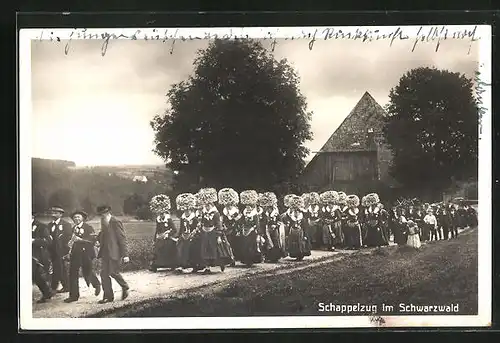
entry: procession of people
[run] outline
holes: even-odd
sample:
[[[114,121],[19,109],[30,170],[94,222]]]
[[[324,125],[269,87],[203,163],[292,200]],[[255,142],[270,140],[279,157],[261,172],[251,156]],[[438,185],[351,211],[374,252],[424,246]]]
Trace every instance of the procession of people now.
[[[266,262],[275,263],[288,256],[299,261],[311,255],[311,250],[326,250],[333,251],[337,249],[354,250],[366,247],[378,247],[387,246],[392,242],[398,245],[407,245],[417,248],[424,242],[455,238],[459,228],[474,227],[477,223],[477,213],[465,203],[449,204],[419,204],[414,201],[398,203],[388,213],[377,193],[370,193],[360,198],[356,195],[331,190],[321,193],[311,192],[300,195],[288,194],[283,199],[284,212],[280,213],[276,194],[272,192],[259,193],[254,190],[245,190],[240,193],[231,188],[223,188],[218,192],[213,188],[203,188],[197,194],[184,193],[177,196],[176,203],[180,216],[180,225],[178,229],[169,221],[168,236],[155,236],[155,256],[151,264],[151,270],[155,272],[159,268],[158,260],[165,260],[164,267],[180,272],[203,273],[208,274],[213,272],[212,267],[219,267],[222,272],[228,266],[235,266],[237,262],[247,266]],[[151,199],[150,208],[156,217],[158,226],[171,211],[170,199],[163,193]],[[158,247],[167,247],[162,250]]]
[[[406,245],[419,249],[424,242],[457,238],[459,229],[477,226],[477,212],[464,202],[427,204],[414,201],[398,202],[387,212],[377,193],[368,193],[360,199],[357,195],[331,190],[321,193],[311,192],[300,195],[288,194],[283,199],[284,212],[280,213],[277,195],[272,192],[259,193],[254,190],[245,190],[239,193],[231,188],[223,188],[218,192],[213,188],[202,188],[196,194],[182,193],[176,197],[174,211],[170,198],[164,194],[155,195],[150,202],[150,209],[154,216],[156,224],[150,269],[154,272],[161,268],[167,268],[179,273],[195,273],[212,274],[217,267],[222,272],[238,263],[249,267],[262,263],[277,263],[286,256],[299,261],[310,256],[313,250],[354,250],[370,247],[388,246],[392,242],[398,245]],[[33,217],[32,227],[33,241],[33,283],[40,289],[42,296],[39,302],[47,302],[56,292],[69,294],[65,302],[74,302],[79,300],[79,279],[80,269],[87,286],[93,285],[96,297],[103,291],[101,303],[114,302],[114,293],[111,284],[111,277],[122,287],[122,300],[128,297],[129,286],[120,273],[122,263],[128,262],[126,231],[122,222],[112,215],[110,206],[99,206],[96,211],[101,218],[101,231],[96,235],[93,227],[86,222],[88,216],[85,211],[76,211],[70,215],[75,225],[68,224],[61,219],[65,211],[59,207],[51,207],[48,212],[53,219],[48,225],[43,225]],[[94,258],[100,258],[102,262],[99,281],[93,268]],[[179,221],[179,226],[174,223],[174,212]]]
[[[122,288],[122,299],[127,299],[129,286],[120,273],[121,265],[128,262],[126,234],[122,222],[112,215],[110,206],[98,206],[96,212],[101,218],[101,231],[96,235],[94,228],[86,222],[88,214],[81,209],[70,214],[74,224],[72,225],[62,219],[65,212],[61,207],[52,207],[46,212],[52,219],[47,226],[36,219],[34,212],[32,215],[32,276],[33,282],[40,290],[42,297],[36,302],[41,303],[47,302],[57,293],[68,293],[68,297],[63,302],[70,303],[78,301],[80,296],[79,289],[79,281],[80,271],[88,287],[92,285],[97,297],[103,290],[103,298],[99,300],[101,304],[114,301],[114,292],[112,288],[111,278],[115,279]],[[98,278],[93,266],[95,258],[101,259],[100,281]]]

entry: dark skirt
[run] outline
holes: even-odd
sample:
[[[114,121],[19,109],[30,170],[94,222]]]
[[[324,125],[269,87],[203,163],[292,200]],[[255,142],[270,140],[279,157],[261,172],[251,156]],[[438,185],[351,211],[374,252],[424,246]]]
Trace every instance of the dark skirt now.
[[[209,232],[204,232],[206,231],[201,230],[200,235],[200,241],[201,259],[203,267],[212,267],[218,265],[218,246],[217,239],[219,235],[217,231],[213,230]]]
[[[321,226],[321,247],[325,248],[329,248],[333,247],[334,243],[334,240],[332,235],[333,231],[332,224],[325,224]]]
[[[404,231],[404,228],[401,226],[403,225],[396,225],[391,229],[393,230],[394,238],[394,242],[399,245],[406,245],[407,241],[407,236]]]
[[[242,240],[240,235],[237,235],[234,233],[226,235],[227,239],[231,247],[233,254],[234,260],[236,261],[240,261],[242,260],[242,256],[241,251],[242,251],[241,242]]]
[[[302,230],[298,229],[299,230],[290,230],[289,235],[287,239],[287,250],[290,257],[295,258],[302,258],[306,256],[311,256],[311,248],[310,243]]]
[[[321,246],[322,242],[322,227],[321,222],[317,221],[312,223],[309,222],[307,226],[307,235],[310,240],[311,246],[313,248],[318,248]]]
[[[367,225],[367,229],[365,241],[364,243],[369,247],[376,247],[383,246],[388,244],[388,242],[385,236],[383,229],[378,224],[376,225]]]
[[[387,240],[387,245],[389,244],[391,235],[390,228],[388,223],[383,223],[381,227]]]
[[[258,235],[255,230],[246,235],[240,235],[240,244],[241,262],[245,264],[250,264],[261,263],[263,259],[262,248],[261,242],[257,242]]]
[[[332,227],[332,232],[334,236],[333,239],[333,244],[335,247],[339,247],[343,245],[345,241],[345,238],[344,233],[342,227],[342,223],[340,220],[335,222],[334,223]]]
[[[177,267],[177,251],[176,242],[170,239],[157,239],[155,243],[154,250],[154,255],[152,265],[157,268],[173,268]]]
[[[178,266],[184,268],[189,268],[193,266],[192,251],[191,252],[192,245],[193,247],[192,241],[185,239],[181,237],[178,242],[177,247],[177,258]]]
[[[267,248],[265,255],[267,260],[274,262],[278,261],[281,258],[286,257],[287,253],[286,252],[284,232],[284,228],[277,227],[269,230],[269,234],[272,242],[272,247]]]
[[[203,261],[201,257],[201,234],[198,233],[191,239],[190,244],[189,255],[190,267],[197,269],[202,268],[204,262]]]
[[[221,238],[220,244],[219,242],[217,246],[218,256],[218,265],[220,266],[224,266],[232,264],[234,260],[234,257],[232,249],[230,244],[225,234],[221,234],[219,237]]]
[[[345,246],[349,248],[359,249],[362,245],[363,244],[361,231],[361,227],[359,223],[351,223],[347,222],[343,227],[343,229],[345,237]]]

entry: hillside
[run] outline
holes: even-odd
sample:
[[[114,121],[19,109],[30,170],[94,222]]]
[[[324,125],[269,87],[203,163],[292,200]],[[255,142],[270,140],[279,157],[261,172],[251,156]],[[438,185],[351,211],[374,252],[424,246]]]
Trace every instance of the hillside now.
[[[173,173],[163,166],[119,166],[75,167],[75,162],[34,158],[32,160],[33,210],[40,212],[51,206],[56,205],[63,206],[67,212],[79,208],[83,208],[91,214],[99,204],[109,204],[116,215],[124,214],[124,201],[134,195],[135,201],[147,202],[153,195],[160,193],[169,193],[173,180]],[[134,176],[146,176],[147,182],[133,182]]]

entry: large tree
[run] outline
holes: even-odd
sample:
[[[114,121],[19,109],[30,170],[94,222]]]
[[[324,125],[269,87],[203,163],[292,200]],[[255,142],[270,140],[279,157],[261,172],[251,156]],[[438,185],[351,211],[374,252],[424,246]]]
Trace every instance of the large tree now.
[[[278,61],[256,40],[222,40],[211,41],[207,49],[199,51],[194,63],[194,74],[186,80],[173,85],[167,95],[169,107],[163,115],[156,116],[151,124],[155,134],[155,152],[166,161],[167,166],[176,171],[176,187],[178,191],[194,190],[200,186],[247,188],[270,189],[278,184],[288,182],[298,176],[305,165],[304,160],[309,151],[302,144],[312,138],[309,124],[311,113],[307,112],[305,99],[299,89],[299,77],[285,60]]]
[[[432,189],[440,191],[446,188],[455,180],[463,180],[477,176],[478,160],[478,108],[472,80],[461,74],[433,68],[422,67],[411,70],[402,76],[398,84],[390,92],[390,101],[387,109],[388,113],[384,137],[392,150],[394,159],[390,170],[392,175],[405,186],[411,189]]]

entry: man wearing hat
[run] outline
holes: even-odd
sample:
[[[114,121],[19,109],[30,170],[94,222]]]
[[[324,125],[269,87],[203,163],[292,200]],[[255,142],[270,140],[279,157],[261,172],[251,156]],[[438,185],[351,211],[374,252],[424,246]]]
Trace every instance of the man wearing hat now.
[[[70,247],[70,253],[67,255],[70,261],[69,272],[69,297],[64,301],[68,303],[76,301],[79,299],[79,275],[80,267],[82,270],[82,274],[88,286],[90,283],[94,287],[96,296],[100,295],[101,286],[99,281],[92,268],[92,262],[95,257],[94,242],[95,244],[95,232],[93,227],[85,222],[89,215],[83,210],[73,212],[72,217],[75,224],[73,228],[73,235],[69,243]]]
[[[69,291],[68,269],[62,258],[69,253],[69,248],[68,244],[72,234],[72,224],[62,220],[62,217],[65,211],[61,207],[55,206],[48,209],[48,213],[53,219],[48,225],[49,233],[52,239],[49,249],[50,257],[53,269],[52,281],[51,285],[52,290],[56,290],[61,282],[63,288],[57,292],[64,293]]]
[[[46,226],[36,220],[34,212],[32,215],[32,276],[33,282],[39,289],[42,294],[42,298],[38,300],[38,303],[42,303],[52,298],[53,293],[50,287],[48,278],[49,272],[50,256],[49,258],[48,248],[51,243],[51,237]]]
[[[114,291],[113,293],[111,278],[115,279],[122,289],[122,300],[126,299],[129,294],[129,286],[120,273],[121,262],[125,263],[130,262],[127,253],[127,243],[123,223],[111,215],[111,208],[105,205],[97,207],[97,213],[101,218],[101,230],[97,238],[100,247],[98,257],[102,259],[101,272],[101,282],[103,290],[103,299],[98,302],[102,304],[114,301]]]

